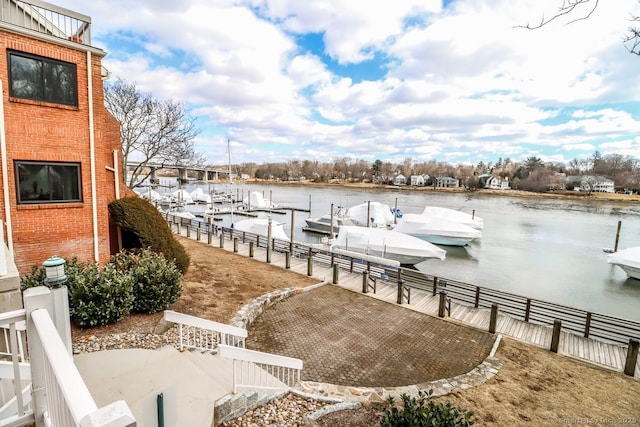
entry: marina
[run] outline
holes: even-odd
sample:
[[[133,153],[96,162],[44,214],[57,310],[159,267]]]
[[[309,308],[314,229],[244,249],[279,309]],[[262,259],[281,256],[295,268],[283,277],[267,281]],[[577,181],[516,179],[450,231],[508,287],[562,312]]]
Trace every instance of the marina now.
[[[417,191],[399,188],[394,190],[349,188],[337,186],[291,185],[272,186],[249,184],[235,184],[239,194],[260,190],[282,208],[298,208],[307,212],[287,209],[285,214],[272,214],[294,240],[307,243],[319,243],[324,235],[302,231],[306,218],[320,217],[330,211],[332,202],[336,206],[351,206],[371,200],[383,202],[392,207],[397,206],[404,213],[420,213],[428,206],[441,206],[482,217],[484,225],[482,237],[463,247],[446,247],[446,258],[442,261],[432,259],[416,265],[416,269],[436,276],[587,310],[640,321],[640,281],[628,278],[625,272],[618,267],[607,263],[604,248],[613,247],[618,221],[623,222],[618,245],[621,250],[640,245],[640,206],[636,203],[606,202],[595,200],[569,200],[540,197],[529,198],[482,194]],[[225,215],[217,225],[227,227],[231,224],[230,215]],[[196,211],[205,208],[194,205],[187,207]],[[270,212],[259,212],[259,216],[268,217]]]

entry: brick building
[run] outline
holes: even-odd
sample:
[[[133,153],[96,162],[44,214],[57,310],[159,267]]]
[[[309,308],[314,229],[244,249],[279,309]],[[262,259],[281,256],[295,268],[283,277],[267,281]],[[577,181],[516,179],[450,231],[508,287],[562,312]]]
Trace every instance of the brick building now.
[[[103,50],[91,46],[91,18],[38,0],[31,0],[27,3],[15,0],[1,0],[0,33],[0,85],[2,96],[0,111],[0,141],[1,169],[0,218],[3,222],[6,243],[20,274],[28,273],[33,265],[39,265],[52,255],[104,262],[118,249],[115,229],[110,227],[108,203],[118,197],[125,188],[119,171],[120,149],[119,123],[105,110],[103,99],[103,80],[108,74],[102,65]]]

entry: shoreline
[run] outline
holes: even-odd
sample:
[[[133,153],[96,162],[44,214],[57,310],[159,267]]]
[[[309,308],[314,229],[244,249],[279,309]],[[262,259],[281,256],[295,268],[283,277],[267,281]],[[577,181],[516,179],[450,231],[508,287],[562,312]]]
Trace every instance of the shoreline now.
[[[241,182],[248,184],[283,186],[298,186],[303,187],[307,186],[328,187],[337,187],[360,188],[372,190],[392,190],[414,192],[459,193],[463,193],[471,195],[494,195],[510,197],[562,199],[566,200],[599,201],[629,203],[640,203],[640,194],[630,194],[592,192],[590,194],[571,191],[544,193],[532,192],[520,190],[495,190],[489,189],[467,190],[462,187],[450,188],[442,188],[407,186],[383,185],[368,183],[355,183],[341,182],[317,183],[310,181],[277,181],[250,179]],[[224,183],[224,181],[219,181],[219,183]]]

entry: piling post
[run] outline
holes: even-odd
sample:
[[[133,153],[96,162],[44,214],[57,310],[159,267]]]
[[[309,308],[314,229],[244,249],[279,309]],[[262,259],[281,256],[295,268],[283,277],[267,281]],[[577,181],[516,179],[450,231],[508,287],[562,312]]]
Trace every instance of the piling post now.
[[[255,242],[251,241],[249,243],[249,257],[252,258],[254,257],[254,243]]]
[[[369,272],[365,270],[365,271],[362,272],[362,292],[364,293],[368,293],[368,288]]]
[[[635,369],[637,362],[640,344],[640,341],[633,338],[629,340],[629,344],[627,352],[626,361],[624,370],[624,374],[633,377],[635,374]]]
[[[550,350],[551,351],[557,354],[559,345],[561,330],[561,320],[555,318],[553,326],[553,331]]]
[[[285,269],[290,269],[291,267],[291,252],[285,252]]]
[[[307,259],[307,276],[312,276],[313,274],[313,261],[311,257],[310,257],[308,258]]]
[[[439,301],[438,316],[442,318],[443,317],[445,317],[446,305],[446,297],[447,293],[444,290],[439,292]]]
[[[201,241],[201,230],[199,226],[198,227],[196,230],[196,239],[198,242]]]
[[[208,237],[207,240],[207,244],[210,245],[212,244],[213,232],[212,219],[210,218],[208,218],[208,222],[207,233]]]
[[[338,284],[339,280],[339,266],[336,262],[334,265],[333,263],[333,284]]]
[[[493,334],[495,333],[497,325],[498,311],[498,305],[497,303],[493,303],[491,307],[491,311],[489,327],[489,332]]]
[[[399,278],[397,284],[397,304],[402,304],[403,302],[404,281],[404,279]]]
[[[234,253],[238,253],[238,238],[236,237],[234,237],[233,242],[233,249]]]
[[[620,236],[622,220],[619,220],[617,226],[616,238],[615,239],[614,251],[615,253],[618,249],[619,240]]]
[[[224,248],[224,233],[221,233],[219,239],[219,246],[220,248]]]
[[[186,234],[187,238],[190,238],[191,236],[191,228],[190,223],[188,226],[187,224],[186,230]]]
[[[267,263],[271,263],[272,248],[271,249],[272,243],[272,238],[271,240],[272,232],[272,220],[269,216],[268,223],[267,234],[266,261]]]

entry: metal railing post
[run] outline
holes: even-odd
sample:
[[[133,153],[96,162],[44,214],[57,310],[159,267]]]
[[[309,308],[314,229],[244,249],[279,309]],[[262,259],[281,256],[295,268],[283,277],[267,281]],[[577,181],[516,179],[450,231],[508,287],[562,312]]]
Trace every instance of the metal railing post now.
[[[445,317],[446,305],[446,295],[447,295],[445,291],[440,291],[439,294],[439,301],[438,316],[441,317]]]
[[[224,233],[221,232],[220,235],[219,242],[219,246],[220,248],[224,248]]]
[[[496,331],[498,314],[498,305],[497,303],[493,303],[491,307],[491,311],[489,327],[489,332],[493,334]]]
[[[557,354],[559,345],[561,330],[561,320],[555,319],[554,322],[553,326],[553,330],[551,342],[550,351],[551,351]]]
[[[337,264],[333,264],[333,284],[338,284],[339,278],[339,265]]]
[[[313,274],[313,261],[311,257],[310,256],[307,260],[307,276],[312,276]]]
[[[291,252],[287,251],[289,252],[285,252],[285,269],[290,269],[291,267]]]
[[[397,284],[397,304],[402,304],[403,302],[404,282],[405,282],[404,279],[399,278]]]
[[[635,370],[637,362],[640,345],[640,341],[636,339],[629,339],[629,345],[627,350],[626,361],[624,370],[624,374],[633,377],[635,374]]]
[[[365,271],[362,272],[362,292],[364,293],[368,293],[368,286],[369,276],[369,272],[365,270]]]
[[[236,237],[234,237],[233,242],[233,249],[234,253],[238,253],[238,238]]]
[[[255,242],[251,241],[249,243],[249,257],[252,258],[254,257],[254,243]]]

